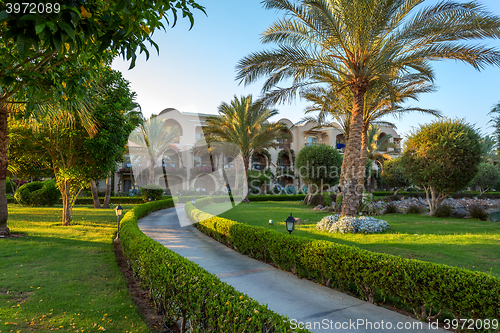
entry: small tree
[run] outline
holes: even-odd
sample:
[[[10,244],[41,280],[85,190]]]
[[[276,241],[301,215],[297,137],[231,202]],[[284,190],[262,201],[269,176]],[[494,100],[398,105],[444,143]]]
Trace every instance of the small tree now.
[[[488,191],[492,188],[496,186],[500,181],[500,172],[497,167],[489,163],[481,163],[479,166],[479,170],[475,176],[472,180],[470,186],[479,186],[481,195]]]
[[[406,174],[401,162],[401,159],[397,159],[389,160],[384,161],[383,166],[383,170],[381,176],[382,183],[392,188],[397,188],[393,195],[396,195],[398,191],[402,188],[408,187],[412,184]]]
[[[463,120],[453,120],[445,118],[422,126],[411,134],[405,144],[404,152],[401,158],[401,162],[407,175],[413,183],[421,185],[425,189],[431,217],[435,213],[437,208],[448,195],[462,189],[467,186],[477,173],[481,157],[480,136],[474,128]]]
[[[305,181],[310,188],[306,197],[305,202],[315,193],[322,190],[326,187],[332,186],[338,183],[342,164],[342,155],[335,149],[331,146],[327,145],[313,145],[302,148],[297,156],[296,169],[299,173],[300,177]],[[312,185],[316,187],[316,191],[311,189]]]

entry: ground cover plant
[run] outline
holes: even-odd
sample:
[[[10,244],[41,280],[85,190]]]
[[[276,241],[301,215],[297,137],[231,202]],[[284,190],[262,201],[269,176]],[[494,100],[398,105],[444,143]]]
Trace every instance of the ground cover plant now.
[[[150,332],[128,294],[125,281],[117,265],[112,241],[116,232],[116,217],[113,210],[95,210],[87,206],[75,206],[73,213],[73,226],[63,226],[60,219],[62,207],[38,208],[29,208],[18,205],[9,205],[9,226],[14,234],[25,236],[6,239],[0,239],[0,332],[48,332],[56,330],[66,332],[96,332],[105,330],[109,332]],[[126,213],[133,205],[122,205]]]
[[[291,212],[294,217],[302,219],[304,225],[296,225],[293,234],[304,237],[330,241],[372,251],[396,255],[407,258],[420,260],[481,271],[500,278],[500,223],[495,223],[470,219],[443,218],[431,217],[425,215],[389,214],[376,217],[389,223],[392,229],[380,234],[334,234],[319,231],[315,229],[316,223],[329,213],[315,211],[301,202],[250,202],[252,203],[235,206],[219,216],[251,225],[263,227],[287,234],[284,221]],[[221,209],[209,204],[202,209],[208,213]],[[269,224],[269,219],[273,219],[273,225]]]

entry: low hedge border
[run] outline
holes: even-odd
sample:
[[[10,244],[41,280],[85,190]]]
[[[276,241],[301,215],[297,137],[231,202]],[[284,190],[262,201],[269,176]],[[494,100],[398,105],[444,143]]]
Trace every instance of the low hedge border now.
[[[488,274],[445,265],[398,257],[393,255],[372,252],[354,247],[326,241],[315,240],[281,233],[261,227],[250,226],[206,213],[201,210],[205,205],[216,203],[217,199],[203,200],[196,202],[196,207],[189,203],[184,206],[187,213],[201,231],[245,254],[264,261],[275,264],[281,269],[289,271],[324,284],[346,290],[353,286],[368,301],[373,302],[377,290],[383,297],[396,298],[411,308],[419,318],[428,317],[427,309],[432,308],[435,314],[439,311],[450,313],[456,318],[492,319],[500,318],[500,280]]]
[[[168,199],[143,204],[135,207],[125,215],[120,224],[120,239],[123,250],[135,274],[139,277],[158,311],[164,315],[167,323],[180,323],[182,333],[188,325],[193,332],[290,332],[304,333],[309,331],[302,329],[291,330],[289,319],[274,312],[225,283],[212,274],[143,234],[137,226],[137,220],[153,211],[173,207],[173,199]]]
[[[491,199],[500,199],[500,192],[487,192],[482,195],[477,191],[470,191],[466,192],[458,192],[449,196],[454,199],[469,198],[474,198],[476,197],[480,199],[488,198]],[[422,191],[418,192],[411,192],[401,191],[396,194],[401,197],[405,197],[426,198],[426,193]],[[371,192],[374,196],[380,197],[389,196],[394,195],[394,191],[375,191]]]

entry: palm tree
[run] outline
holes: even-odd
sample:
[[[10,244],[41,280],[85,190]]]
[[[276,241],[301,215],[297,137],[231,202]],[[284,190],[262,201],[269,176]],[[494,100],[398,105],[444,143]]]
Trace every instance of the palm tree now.
[[[218,116],[207,117],[206,122],[207,126],[204,128],[207,142],[225,142],[235,144],[241,151],[244,167],[245,174],[244,181],[248,179],[249,160],[254,153],[264,149],[278,147],[277,139],[288,137],[286,125],[278,122],[269,122],[270,118],[278,114],[277,110],[265,108],[260,102],[254,102],[251,95],[239,97],[234,96],[232,101],[228,104],[224,102],[218,107]],[[248,202],[248,197],[244,196],[243,202]]]
[[[263,86],[263,91],[272,102],[290,100],[301,90],[310,85],[326,84],[338,92],[348,89],[352,94],[352,104],[347,145],[345,155],[345,169],[351,176],[344,181],[344,195],[342,215],[357,215],[357,205],[361,193],[355,189],[359,181],[364,175],[360,167],[365,94],[373,84],[385,84],[392,96],[394,91],[391,86],[392,79],[407,73],[420,75],[432,82],[433,76],[429,60],[453,59],[463,61],[478,69],[490,64],[500,65],[500,50],[479,45],[462,44],[461,40],[469,42],[474,39],[495,38],[500,35],[500,18],[489,13],[476,3],[441,2],[433,6],[420,7],[424,0],[369,0],[363,1],[341,0],[264,0],[264,7],[285,12],[285,17],[271,25],[264,33],[262,39],[263,43],[278,43],[278,49],[252,53],[237,64],[237,79],[246,84],[254,82],[264,76],[268,77]],[[276,87],[279,83],[292,78],[292,86],[283,88]]]
[[[492,136],[486,135],[482,137],[480,141],[482,153],[482,162],[485,163],[496,164],[494,163],[498,162],[498,157],[496,152],[497,146],[497,144],[495,140]]]
[[[144,157],[149,161],[148,184],[152,185],[155,184],[155,173],[154,171],[158,161],[162,158],[164,154],[179,137],[180,133],[179,129],[175,127],[166,126],[164,117],[154,115],[147,121],[141,121],[134,131],[131,134],[129,140],[129,150],[133,147],[137,147],[136,155],[132,153],[133,157],[132,163],[138,163],[141,157]],[[134,114],[131,115],[133,118]]]

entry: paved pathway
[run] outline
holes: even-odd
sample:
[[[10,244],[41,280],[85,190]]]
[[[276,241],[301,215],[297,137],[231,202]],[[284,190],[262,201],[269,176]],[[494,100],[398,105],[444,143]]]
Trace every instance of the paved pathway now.
[[[302,323],[311,325],[310,332],[446,332],[441,329],[430,329],[428,324],[419,322],[411,318],[358,299],[283,271],[234,251],[200,232],[193,225],[179,226],[188,224],[183,205],[177,207],[152,213],[139,221],[139,227],[148,236],[218,276],[221,280],[233,286],[238,290],[245,293],[262,304],[266,304],[274,311]],[[184,220],[180,224],[179,219]]]

